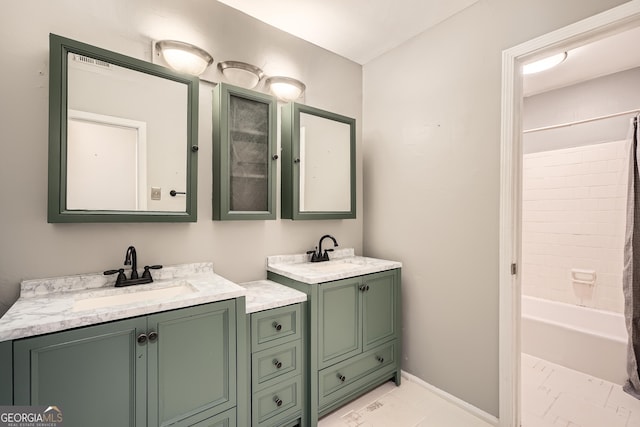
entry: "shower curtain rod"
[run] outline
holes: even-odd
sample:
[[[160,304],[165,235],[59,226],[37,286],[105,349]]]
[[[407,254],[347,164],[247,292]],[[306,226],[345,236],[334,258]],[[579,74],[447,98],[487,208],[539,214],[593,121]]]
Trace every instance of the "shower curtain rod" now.
[[[631,110],[592,118],[585,119],[554,125],[524,130],[523,129],[523,134],[536,132],[560,128],[594,121],[626,115],[636,113],[640,113],[640,109]]]

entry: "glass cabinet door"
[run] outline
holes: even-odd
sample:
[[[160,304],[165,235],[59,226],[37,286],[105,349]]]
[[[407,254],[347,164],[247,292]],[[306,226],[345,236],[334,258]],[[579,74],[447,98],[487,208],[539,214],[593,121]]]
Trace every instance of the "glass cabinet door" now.
[[[214,183],[213,215],[215,220],[275,219],[275,177],[277,156],[275,152],[275,99],[268,95],[220,83],[214,90]]]

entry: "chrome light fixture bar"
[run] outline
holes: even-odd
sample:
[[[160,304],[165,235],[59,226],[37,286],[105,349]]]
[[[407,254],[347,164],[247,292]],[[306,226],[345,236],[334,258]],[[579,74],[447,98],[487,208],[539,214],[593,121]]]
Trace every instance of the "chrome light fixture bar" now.
[[[155,43],[157,51],[161,54],[168,65],[176,71],[191,74],[197,76],[203,73],[209,65],[213,64],[213,57],[203,49],[191,44],[179,41],[171,40],[162,40]]]
[[[273,76],[266,79],[265,84],[274,95],[279,99],[286,102],[294,101],[299,98],[304,92],[306,88],[305,84],[300,81],[293,78],[282,76]]]
[[[264,77],[264,72],[258,67],[244,62],[236,61],[224,61],[217,64],[217,66],[220,71],[229,82],[235,85],[250,89],[255,88]]]

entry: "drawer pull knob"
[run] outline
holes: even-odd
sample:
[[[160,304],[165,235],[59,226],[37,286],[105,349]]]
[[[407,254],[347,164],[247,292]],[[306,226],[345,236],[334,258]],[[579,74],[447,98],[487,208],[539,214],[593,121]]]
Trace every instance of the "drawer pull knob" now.
[[[359,288],[359,289],[361,292],[365,292],[366,290],[366,285],[361,285]]]
[[[342,382],[345,382],[346,378],[345,376],[344,376],[339,373],[337,375],[338,379]]]
[[[282,325],[275,321],[272,324],[272,326],[277,330],[275,331],[280,331],[282,329]]]
[[[368,284],[366,285],[365,286],[365,290],[368,291],[369,291],[370,288]]]
[[[384,358],[381,356],[376,356],[376,358],[380,363],[384,363]]]
[[[274,358],[273,363],[276,367],[278,369],[280,369],[282,367],[282,363],[276,359],[275,360]]]
[[[143,333],[142,333],[137,336],[137,342],[140,344],[144,344],[147,340],[147,335]]]
[[[278,396],[274,396],[274,400],[275,404],[279,407],[283,404],[283,402]]]
[[[158,338],[158,333],[154,331],[153,331],[148,334],[148,338],[149,342],[155,342]]]

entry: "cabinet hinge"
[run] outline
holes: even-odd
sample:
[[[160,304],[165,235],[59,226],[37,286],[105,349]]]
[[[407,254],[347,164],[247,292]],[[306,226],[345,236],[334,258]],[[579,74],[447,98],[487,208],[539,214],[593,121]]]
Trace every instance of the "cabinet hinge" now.
[[[511,266],[511,275],[516,275],[517,273],[517,267],[516,263],[512,263]]]

